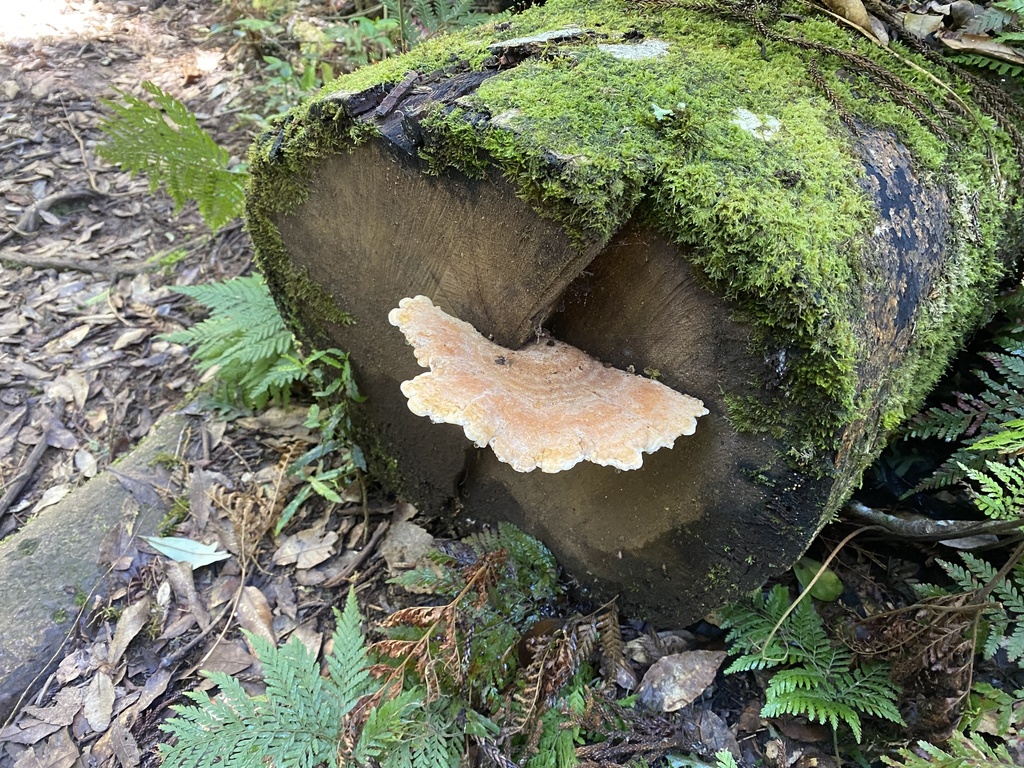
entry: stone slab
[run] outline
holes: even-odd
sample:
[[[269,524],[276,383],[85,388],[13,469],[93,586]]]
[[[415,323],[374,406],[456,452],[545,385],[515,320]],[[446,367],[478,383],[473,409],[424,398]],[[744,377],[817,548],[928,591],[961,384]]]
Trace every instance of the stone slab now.
[[[73,630],[80,609],[75,597],[103,590],[107,568],[98,563],[102,540],[126,516],[134,519],[133,530],[140,535],[153,535],[166,510],[155,494],[131,494],[114,473],[143,479],[153,474],[154,459],[162,453],[174,453],[189,418],[175,412],[160,419],[148,435],[135,449],[54,505],[47,507],[17,532],[0,543],[0,723],[4,723],[24,695],[27,702],[63,657],[62,650]]]

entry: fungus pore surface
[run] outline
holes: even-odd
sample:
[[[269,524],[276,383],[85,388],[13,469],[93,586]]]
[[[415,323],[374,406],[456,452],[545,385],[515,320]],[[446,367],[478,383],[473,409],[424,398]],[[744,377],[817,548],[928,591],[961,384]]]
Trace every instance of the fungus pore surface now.
[[[681,394],[658,382],[608,367],[580,350],[548,337],[512,352],[486,339],[469,324],[445,313],[425,296],[401,299],[399,307],[389,313],[389,322],[399,328],[413,347],[418,364],[432,370],[400,385],[413,414],[464,427],[466,436],[479,447],[490,445],[498,459],[522,473],[538,468],[550,473],[566,470],[584,460],[629,471],[642,466],[642,454],[673,446],[676,437],[694,434],[697,418],[708,413],[700,400]]]

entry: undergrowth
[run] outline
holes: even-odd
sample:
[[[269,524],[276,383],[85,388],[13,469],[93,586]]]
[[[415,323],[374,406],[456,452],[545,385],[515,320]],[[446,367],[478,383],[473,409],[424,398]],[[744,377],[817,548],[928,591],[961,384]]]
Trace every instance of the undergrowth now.
[[[889,678],[887,664],[865,660],[856,662],[850,648],[829,638],[820,617],[809,599],[801,600],[792,611],[788,589],[778,584],[766,595],[756,594],[721,611],[722,626],[730,631],[726,638],[741,655],[727,668],[727,673],[755,670],[774,670],[765,692],[766,701],[761,710],[761,717],[801,715],[836,729],[843,725],[849,728],[858,744],[864,735],[861,717],[864,713],[903,725],[903,719],[896,705],[898,689]]]
[[[522,637],[561,596],[554,559],[540,543],[507,524],[496,532],[471,537],[458,544],[453,553],[434,552],[430,565],[403,574],[397,581],[441,602],[398,609],[379,624],[387,637],[367,646],[353,591],[338,616],[325,674],[297,639],[279,649],[249,634],[264,669],[266,693],[252,697],[229,675],[214,672],[206,675],[221,689],[215,699],[204,692],[188,693],[195,705],[174,707],[177,716],[161,727],[173,740],[158,749],[167,768],[244,767],[260,764],[291,766],[378,765],[382,768],[457,768],[471,747],[505,768],[515,764],[538,768],[574,768],[582,715],[595,707],[590,651],[605,645],[599,641],[609,610],[565,621],[558,629],[531,639],[522,660]]]
[[[997,0],[971,20],[965,27],[965,32],[972,35],[991,34],[994,43],[1019,48],[1024,41],[1024,31],[1021,27],[1021,22],[1024,15],[1024,0]],[[1000,75],[1024,81],[1024,67],[1005,59],[980,53],[965,53],[950,57],[959,64],[991,70]]]
[[[215,369],[215,394],[226,403],[239,403],[248,408],[262,409],[271,401],[282,405],[287,403],[293,386],[306,377],[306,372],[292,362],[298,354],[292,333],[285,325],[261,275],[238,277],[228,281],[194,286],[178,286],[171,289],[193,299],[208,309],[211,316],[187,329],[163,335],[166,340],[189,346],[200,371]]]
[[[243,208],[246,176],[240,169],[231,167],[228,152],[217,144],[198,124],[195,115],[176,99],[150,82],[144,82],[141,87],[151,96],[153,103],[118,90],[121,101],[105,100],[105,105],[114,113],[98,126],[108,139],[97,148],[101,156],[133,173],[144,173],[149,179],[151,191],[163,186],[179,208],[188,200],[195,200],[204,219],[211,229],[216,230],[240,216]]]

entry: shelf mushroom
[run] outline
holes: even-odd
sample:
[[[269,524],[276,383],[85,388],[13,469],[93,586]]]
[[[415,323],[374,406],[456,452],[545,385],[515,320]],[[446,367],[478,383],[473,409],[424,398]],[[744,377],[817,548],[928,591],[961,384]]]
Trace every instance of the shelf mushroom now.
[[[629,471],[642,467],[642,454],[673,446],[676,437],[695,433],[697,418],[708,413],[701,400],[681,394],[658,382],[609,367],[572,346],[546,337],[512,352],[483,337],[471,324],[448,315],[424,296],[403,299],[389,314],[389,322],[399,328],[413,347],[418,364],[431,369],[400,386],[412,413],[432,420],[462,426],[467,437],[479,447],[490,446],[498,459],[521,473],[537,469],[550,473],[567,470],[584,460]]]

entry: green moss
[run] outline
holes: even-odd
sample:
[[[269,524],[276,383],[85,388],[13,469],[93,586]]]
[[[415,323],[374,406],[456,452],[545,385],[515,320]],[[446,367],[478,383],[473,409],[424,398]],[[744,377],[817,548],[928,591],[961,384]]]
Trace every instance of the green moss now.
[[[751,325],[754,354],[778,358],[776,388],[762,397],[727,392],[734,426],[772,434],[789,446],[792,463],[819,473],[838,472],[835,499],[845,495],[888,431],[920,403],[967,332],[983,319],[1004,266],[995,255],[1009,212],[1006,191],[995,182],[991,157],[997,158],[1003,180],[1012,183],[1020,176],[1005,136],[980,114],[951,118],[934,112],[925,116],[955,135],[948,140],[851,63],[788,43],[761,39],[749,25],[662,3],[656,12],[622,0],[551,0],[512,19],[511,28],[499,30],[492,24],[429,41],[409,54],[340,78],[318,98],[296,109],[254,147],[248,219],[261,266],[293,321],[306,325],[330,302],[305,275],[295,274],[271,217],[303,201],[310,164],[325,154],[346,151],[369,138],[373,131],[347,117],[333,96],[398,82],[409,71],[481,69],[493,42],[574,26],[587,31],[585,38],[554,45],[484,81],[476,91],[426,119],[424,156],[437,174],[450,167],[475,177],[499,171],[540,215],[556,220],[578,239],[607,240],[631,217],[641,216],[679,244],[708,286],[731,302],[736,318]],[[854,121],[895,133],[913,155],[917,173],[949,189],[955,220],[946,271],[920,313],[908,362],[882,382],[865,375],[864,319],[860,314],[864,253],[878,214],[859,184],[864,173],[851,133],[808,71],[817,59],[824,83]],[[919,105],[944,104],[947,93],[918,67],[934,71],[933,65],[894,44],[888,52],[801,6],[799,20],[783,19],[770,27],[776,35],[811,40],[872,59],[920,94]],[[638,61],[622,60],[601,49],[603,43],[620,43],[627,34],[671,43],[665,56]],[[769,141],[735,124],[739,108],[779,127]],[[852,422],[865,421],[864,440],[843,446],[840,467],[836,468],[837,435]],[[952,84],[969,101],[965,84]]]

